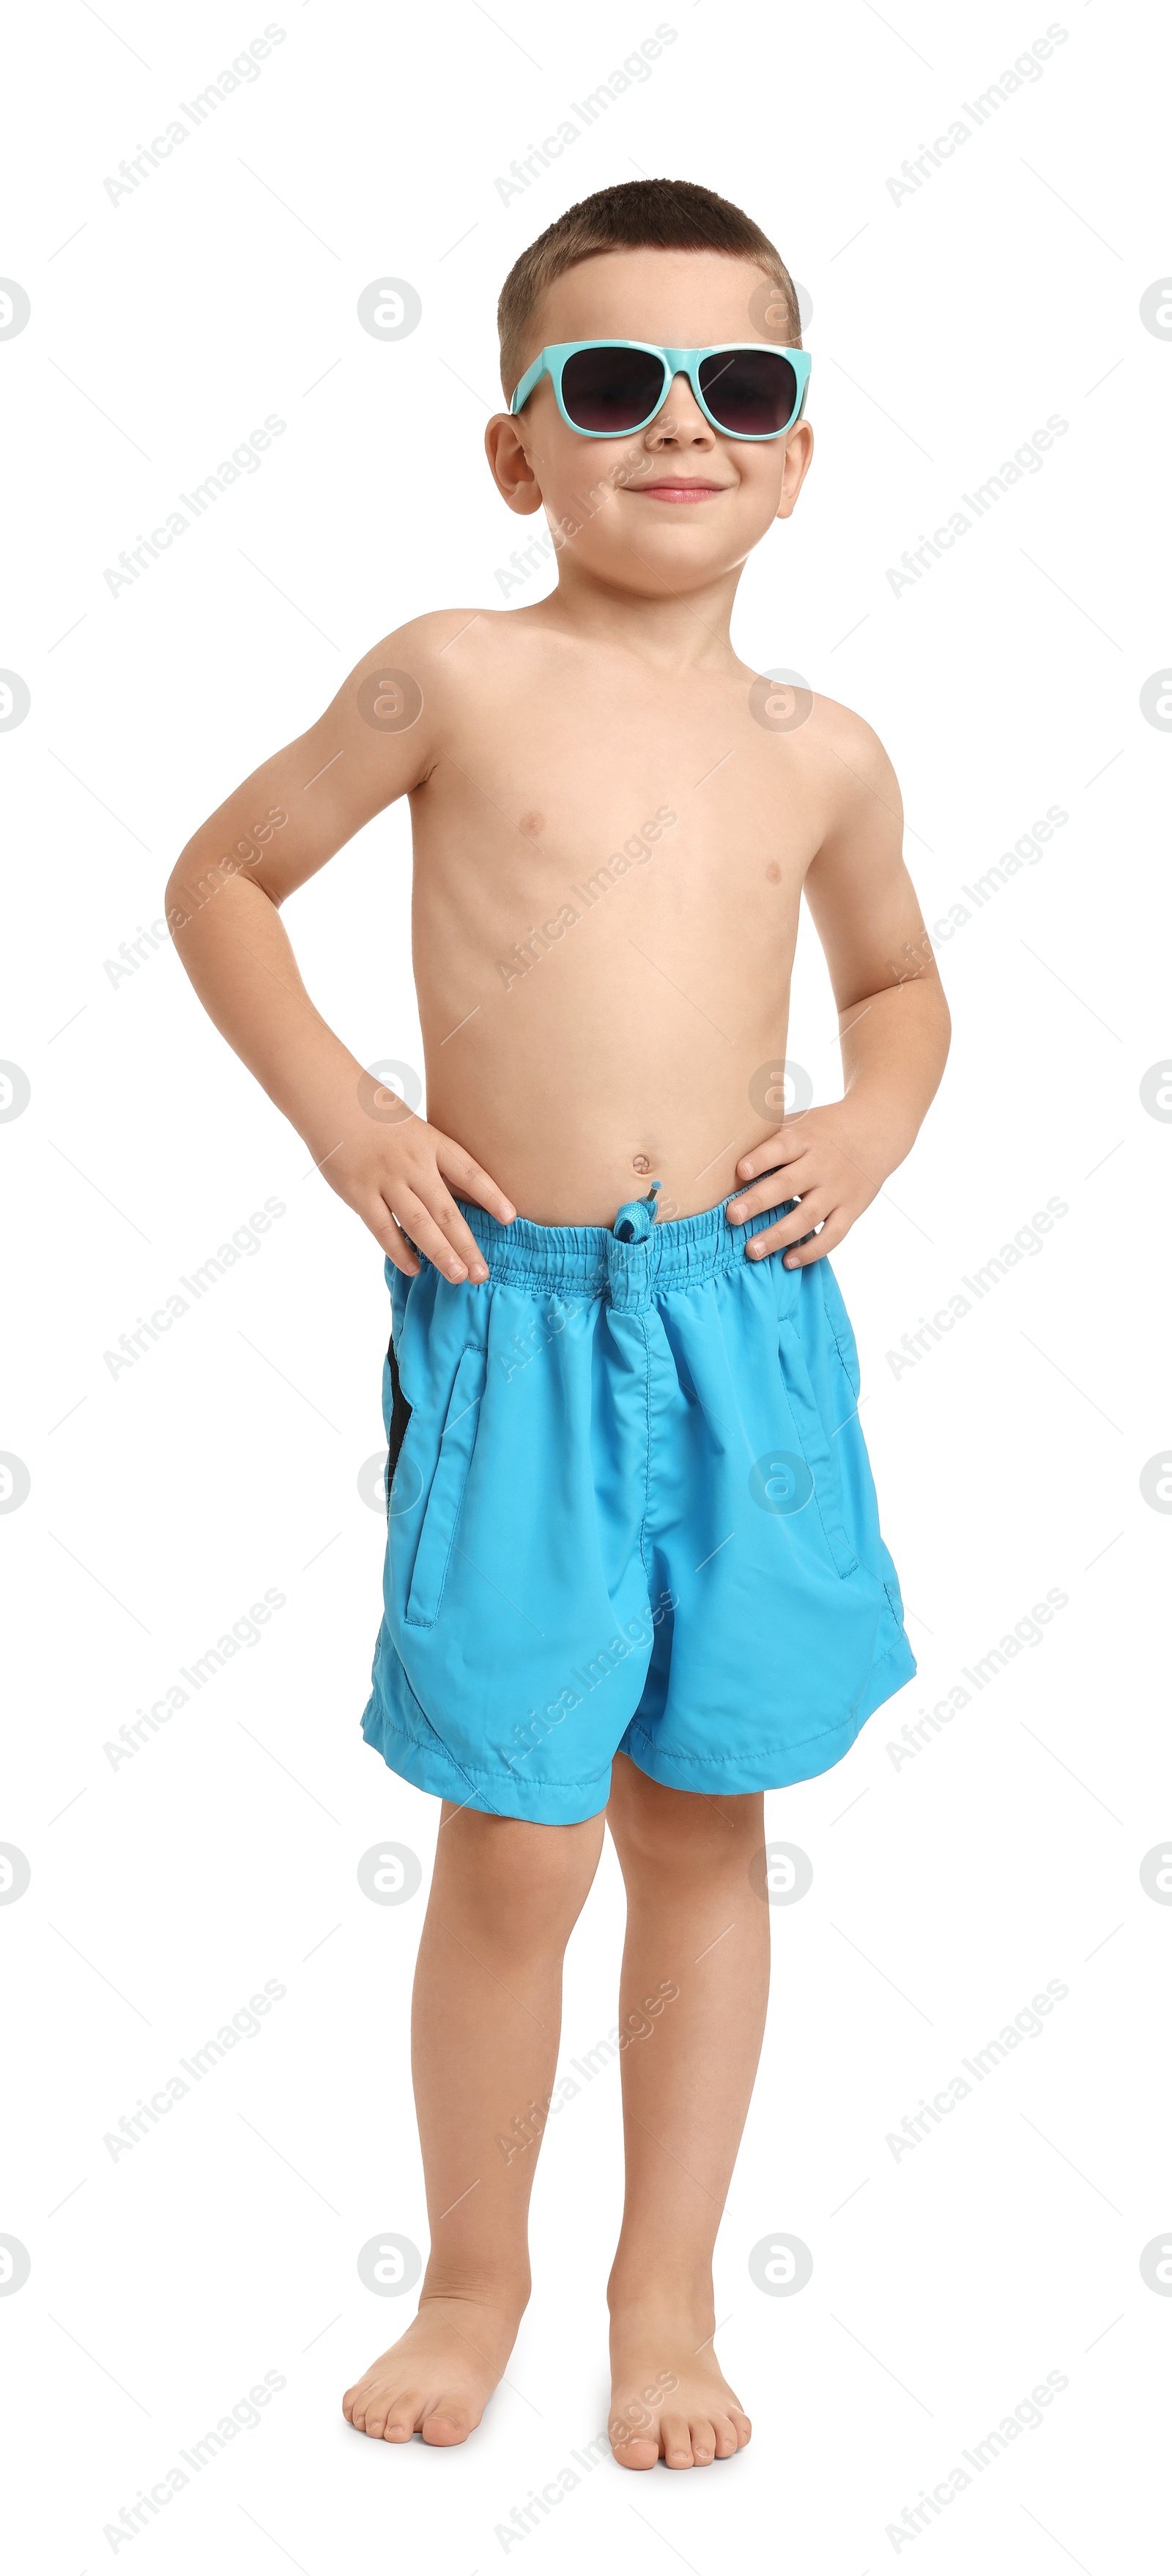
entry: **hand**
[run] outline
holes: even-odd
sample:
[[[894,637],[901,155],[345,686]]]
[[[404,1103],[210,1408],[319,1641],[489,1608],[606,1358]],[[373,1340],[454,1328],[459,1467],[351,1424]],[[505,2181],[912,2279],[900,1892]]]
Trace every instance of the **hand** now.
[[[394,1116],[394,1095],[377,1095],[390,1109],[390,1124],[381,1123],[385,1112],[353,1129],[319,1160],[318,1169],[340,1197],[357,1212],[396,1267],[409,1277],[421,1269],[411,1244],[416,1244],[449,1281],[482,1284],[490,1273],[479,1246],[454,1201],[453,1190],[480,1205],[505,1226],[516,1218],[516,1209],[467,1151],[401,1104],[401,1117]]]
[[[798,1247],[785,1254],[784,1266],[793,1269],[820,1259],[836,1247],[881,1187],[887,1169],[876,1163],[870,1140],[861,1140],[846,1102],[809,1110],[791,1119],[736,1164],[738,1180],[753,1181],[756,1174],[767,1174],[728,1203],[725,1214],[737,1225],[786,1199],[797,1197],[801,1205],[746,1243],[747,1256],[757,1260],[785,1245]],[[809,1243],[799,1241],[816,1227],[820,1229]]]

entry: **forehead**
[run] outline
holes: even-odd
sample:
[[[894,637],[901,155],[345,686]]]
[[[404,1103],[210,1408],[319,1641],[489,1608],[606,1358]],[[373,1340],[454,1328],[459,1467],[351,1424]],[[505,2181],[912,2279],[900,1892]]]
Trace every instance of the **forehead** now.
[[[768,339],[749,308],[766,275],[754,262],[713,251],[641,249],[611,251],[588,258],[558,278],[541,299],[532,323],[532,354],[545,345],[567,340],[613,336],[681,347],[705,345],[737,339]]]

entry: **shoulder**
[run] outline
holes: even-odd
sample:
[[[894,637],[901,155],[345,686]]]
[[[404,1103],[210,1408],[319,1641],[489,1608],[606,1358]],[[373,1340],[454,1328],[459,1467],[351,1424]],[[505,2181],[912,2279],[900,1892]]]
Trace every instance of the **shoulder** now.
[[[498,649],[503,639],[523,623],[523,612],[468,606],[432,610],[408,621],[386,634],[372,647],[359,668],[373,667],[378,659],[392,661],[398,653],[411,668],[417,663],[431,667],[441,663],[458,641],[469,649]]]
[[[846,773],[843,792],[849,796],[851,779],[857,792],[879,792],[898,798],[898,785],[891,760],[879,736],[865,718],[839,702],[824,696],[814,695],[810,726],[811,748],[819,751],[832,763],[838,763]]]
[[[360,674],[400,668],[418,679],[424,671],[438,671],[448,650],[461,635],[495,613],[471,607],[431,610],[392,629],[372,645],[355,667]]]
[[[469,606],[431,610],[393,629],[372,646],[357,665],[347,685],[370,685],[387,675],[391,683],[409,681],[421,693],[425,706],[438,710],[467,685],[471,672],[483,680],[509,658],[521,613]]]
[[[853,837],[865,823],[869,838],[878,829],[884,837],[902,834],[903,808],[898,780],[889,756],[879,736],[865,718],[835,700],[815,694],[809,719],[799,736],[824,815],[823,845],[832,844],[843,832]]]
[[[444,729],[463,688],[466,697],[470,670],[481,672],[491,652],[484,629],[509,622],[497,612],[469,607],[429,611],[387,632],[357,660],[336,694],[333,708],[361,731],[355,719],[375,735],[418,730],[416,740],[430,748]]]

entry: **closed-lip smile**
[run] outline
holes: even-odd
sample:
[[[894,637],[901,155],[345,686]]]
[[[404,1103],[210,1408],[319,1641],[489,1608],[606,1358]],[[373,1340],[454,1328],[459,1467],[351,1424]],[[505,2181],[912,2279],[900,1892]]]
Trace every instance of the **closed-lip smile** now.
[[[693,504],[707,499],[728,488],[724,485],[695,478],[664,478],[644,485],[630,484],[626,487],[640,496],[683,505]]]

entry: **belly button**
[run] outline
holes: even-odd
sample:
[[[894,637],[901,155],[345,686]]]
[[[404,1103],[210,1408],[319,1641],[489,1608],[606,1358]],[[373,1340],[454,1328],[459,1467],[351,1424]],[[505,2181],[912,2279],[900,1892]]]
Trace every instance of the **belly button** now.
[[[633,1159],[632,1167],[635,1172],[641,1174],[648,1174],[651,1169],[651,1162],[644,1154],[637,1154]]]
[[[545,819],[542,813],[533,809],[522,816],[520,822],[520,828],[528,837],[537,837],[544,827]]]

